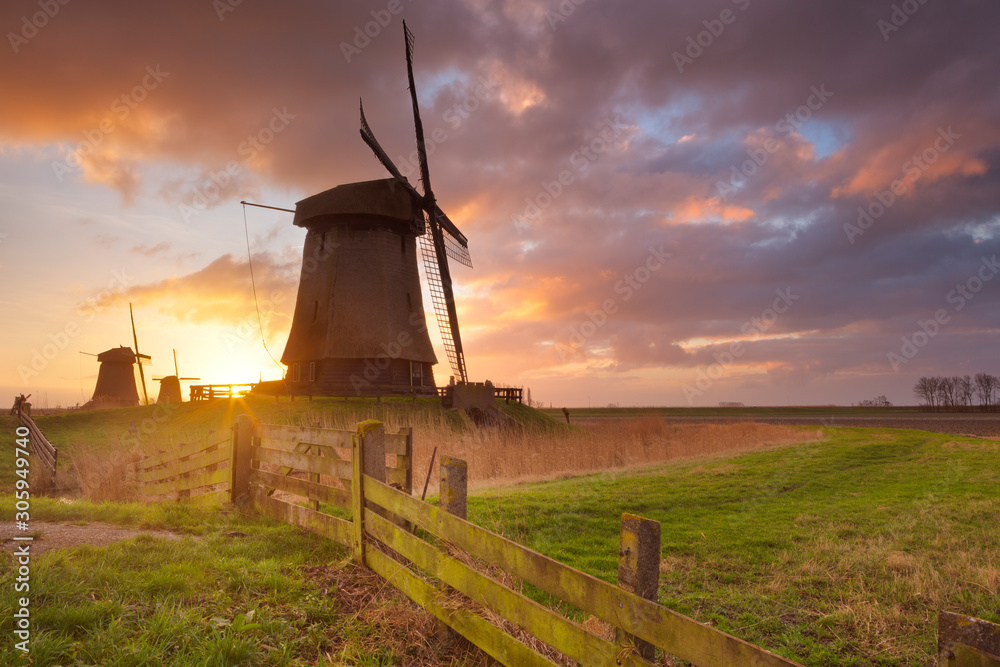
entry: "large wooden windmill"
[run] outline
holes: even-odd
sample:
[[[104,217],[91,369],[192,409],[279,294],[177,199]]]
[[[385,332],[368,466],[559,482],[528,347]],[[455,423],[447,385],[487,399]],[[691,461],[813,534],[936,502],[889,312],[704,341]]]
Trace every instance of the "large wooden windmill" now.
[[[293,224],[307,229],[298,294],[290,334],[281,361],[289,366],[285,381],[292,392],[322,395],[372,395],[402,390],[436,395],[432,366],[437,363],[427,331],[417,265],[418,238],[436,316],[455,379],[465,383],[467,376],[448,261],[449,256],[471,267],[467,239],[438,207],[430,183],[425,145],[412,71],[412,35],[404,25],[407,63],[424,194],[411,185],[379,145],[361,111],[361,136],[394,178],[339,186],[297,202]]]

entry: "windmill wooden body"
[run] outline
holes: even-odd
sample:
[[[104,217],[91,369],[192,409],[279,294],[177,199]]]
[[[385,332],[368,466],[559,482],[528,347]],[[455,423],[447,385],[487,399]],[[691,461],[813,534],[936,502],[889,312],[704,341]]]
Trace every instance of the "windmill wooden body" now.
[[[157,400],[157,404],[170,403],[181,403],[183,400],[181,389],[181,381],[196,381],[201,379],[194,377],[180,377],[179,374],[176,349],[174,349],[173,354],[175,369],[175,375],[158,378],[153,379],[161,384]]]
[[[291,330],[281,361],[289,366],[285,381],[291,392],[324,395],[382,395],[396,392],[437,394],[432,367],[437,361],[427,331],[417,265],[418,242],[433,306],[454,377],[465,383],[466,369],[448,261],[448,256],[471,267],[467,239],[439,208],[432,191],[412,69],[412,35],[404,25],[407,65],[424,193],[418,192],[403,176],[378,143],[361,110],[361,136],[394,178],[342,185],[300,201],[296,206],[294,224],[307,229],[298,295]]]
[[[100,364],[97,382],[91,401],[84,405],[83,409],[90,409],[139,406],[139,397],[136,385],[134,366],[136,362],[136,356],[130,347],[123,347],[113,348],[97,355],[97,359]]]
[[[296,393],[339,395],[376,395],[404,389],[430,394],[436,393],[432,367],[437,361],[426,328],[417,263],[416,242],[418,212],[409,194],[400,188],[393,188],[391,179],[342,185],[297,203],[294,224],[307,230],[299,289],[291,329],[281,361],[289,366],[285,384]]]

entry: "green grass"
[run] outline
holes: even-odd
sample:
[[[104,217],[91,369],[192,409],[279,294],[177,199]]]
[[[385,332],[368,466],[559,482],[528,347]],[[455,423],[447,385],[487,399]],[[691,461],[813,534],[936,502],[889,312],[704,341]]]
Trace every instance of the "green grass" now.
[[[616,581],[620,514],[630,512],[663,522],[660,603],[809,666],[928,665],[935,651],[937,610],[960,611],[999,622],[1000,556],[1000,444],[915,431],[841,428],[825,441],[740,456],[674,463],[641,473],[591,475],[545,484],[479,492],[469,499],[471,520],[520,536],[528,546],[598,577]]]
[[[338,587],[326,594],[306,571],[325,564],[338,571],[350,571],[348,551],[327,540],[272,521],[236,512],[201,511],[176,505],[111,507],[80,502],[69,505],[46,499],[33,500],[33,519],[64,522],[113,521],[126,526],[148,526],[186,533],[178,541],[143,535],[102,548],[83,546],[46,553],[31,560],[30,587],[31,632],[30,653],[26,657],[14,647],[12,618],[19,593],[14,593],[15,563],[11,558],[0,559],[0,633],[7,639],[0,644],[0,665],[203,665],[298,666],[321,664],[396,665],[405,651],[399,648],[399,633],[390,633],[344,605]],[[0,514],[13,515],[11,498],[0,499]]]
[[[827,428],[827,440],[748,454],[679,461],[638,472],[593,474],[554,482],[477,492],[470,499],[470,517],[575,567],[611,582],[616,578],[620,514],[628,511],[663,522],[660,603],[812,667],[928,666],[935,650],[936,612],[946,608],[1000,622],[1000,443],[906,430]],[[327,597],[305,568],[325,564],[338,570],[350,557],[324,539],[237,512],[205,512],[173,504],[66,503],[33,497],[31,519],[76,523],[100,521],[124,526],[171,530],[183,536],[178,542],[142,537],[100,549],[85,547],[45,555],[32,562],[32,665],[63,665],[294,665],[317,664],[328,653],[332,664],[388,665],[402,659],[402,650],[386,642],[408,636],[405,627],[390,631],[344,606],[338,587]],[[148,437],[178,441],[225,436],[233,415],[248,411],[269,422],[302,423],[356,416],[362,410],[387,420],[441,418],[438,404],[404,402],[386,407],[335,400],[278,404],[265,400],[176,406]],[[41,427],[66,452],[96,450],[128,430],[131,421],[153,419],[152,407],[39,417]],[[12,560],[0,559],[0,632],[9,638],[14,601]],[[20,664],[10,641],[0,645],[0,664]],[[13,517],[13,498],[0,495],[0,517]],[[0,462],[0,484],[11,485],[9,456]]]

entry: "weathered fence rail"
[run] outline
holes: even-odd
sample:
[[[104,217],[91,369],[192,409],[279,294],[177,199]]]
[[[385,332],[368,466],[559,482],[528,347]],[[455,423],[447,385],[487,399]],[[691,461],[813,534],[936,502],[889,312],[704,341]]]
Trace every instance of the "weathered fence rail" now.
[[[21,425],[29,430],[29,437],[32,449],[44,466],[49,472],[52,479],[54,479],[56,475],[58,460],[58,449],[46,438],[32,418],[25,411],[19,411],[19,417]]]
[[[142,494],[147,497],[168,496],[179,501],[202,505],[213,505],[230,501],[231,477],[232,439],[207,445],[201,444],[182,445],[179,449],[142,459],[137,465]]]

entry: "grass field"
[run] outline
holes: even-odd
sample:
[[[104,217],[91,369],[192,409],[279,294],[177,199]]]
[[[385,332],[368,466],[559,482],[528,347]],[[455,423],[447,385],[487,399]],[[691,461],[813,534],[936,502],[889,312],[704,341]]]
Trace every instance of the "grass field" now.
[[[676,462],[637,473],[591,475],[536,486],[482,491],[470,500],[470,517],[522,538],[530,547],[612,582],[616,576],[620,514],[630,511],[662,522],[661,603],[810,666],[933,665],[937,612],[944,608],[1000,622],[1000,443],[903,430],[833,429],[828,440],[749,454]]]
[[[478,466],[514,458],[496,470],[504,485],[475,491],[470,498],[470,517],[542,552],[611,582],[616,578],[620,513],[634,512],[663,522],[660,603],[811,666],[929,666],[934,652],[937,610],[948,609],[1000,621],[1000,442],[904,430],[827,428],[819,440],[815,428],[671,425],[651,416],[573,429],[526,411],[538,426],[517,439],[482,440],[429,404],[242,403],[221,401],[205,406],[179,406],[144,433],[150,408],[45,416],[38,423],[66,454],[81,459],[101,441],[112,454],[129,447],[162,448],[178,441],[227,437],[226,425],[233,415],[246,410],[266,421],[348,427],[359,417],[380,417],[393,429],[409,421],[417,428],[419,446],[429,449],[434,440],[467,447]],[[32,563],[33,665],[127,665],[484,664],[483,655],[434,639],[434,623],[364,571],[347,564],[347,554],[319,538],[235,511],[203,513],[177,506],[33,499],[32,519],[75,523],[92,521],[171,530],[183,536],[173,543],[145,536],[105,548],[82,547],[45,555]],[[0,634],[10,637],[14,568],[8,558],[0,566]],[[564,478],[544,483],[522,484],[525,452],[557,461],[541,473]],[[574,453],[618,469],[595,474],[565,466]],[[18,664],[8,641],[0,646],[1,664]],[[0,495],[0,518],[13,517],[13,499]],[[9,461],[0,461],[0,484],[9,488]],[[139,425],[139,435],[129,435],[131,421]],[[607,449],[584,455],[601,442]],[[659,456],[676,460],[650,465]]]

